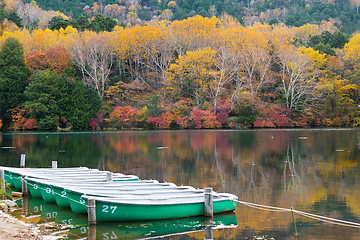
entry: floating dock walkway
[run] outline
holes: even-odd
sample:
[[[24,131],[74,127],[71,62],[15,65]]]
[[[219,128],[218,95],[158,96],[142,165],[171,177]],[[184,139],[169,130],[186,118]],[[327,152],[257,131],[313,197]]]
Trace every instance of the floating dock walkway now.
[[[178,186],[173,183],[161,183],[155,180],[140,180],[137,176],[98,170],[85,167],[73,168],[57,168],[57,163],[53,163],[53,168],[22,168],[0,167],[2,189],[5,182],[16,189],[22,191],[23,196],[31,195],[36,198],[41,198],[46,202],[53,202],[62,208],[70,208],[75,214],[88,214],[89,226],[98,222],[121,221],[138,221],[170,219],[205,215],[211,217],[217,213],[234,211],[237,204],[237,198],[234,194],[213,192],[211,188],[199,189],[189,186]]]

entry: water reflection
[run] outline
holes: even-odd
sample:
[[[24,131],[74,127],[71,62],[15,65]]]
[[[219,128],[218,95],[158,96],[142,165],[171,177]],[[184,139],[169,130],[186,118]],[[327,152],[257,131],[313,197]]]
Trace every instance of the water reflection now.
[[[127,223],[119,222],[99,223],[95,226],[88,226],[87,215],[76,215],[68,208],[59,208],[56,204],[44,202],[41,198],[24,197],[16,201],[21,209],[15,210],[12,214],[19,217],[19,219],[28,223],[33,223],[38,225],[55,223],[69,226],[64,229],[51,231],[51,235],[64,237],[68,239],[133,239],[176,236],[185,233],[202,233],[203,236],[213,236],[213,228],[217,231],[220,229],[238,227],[235,213],[227,213],[216,215],[213,219],[208,219],[202,216],[178,219],[173,219],[157,221],[125,222]]]
[[[200,188],[212,187],[219,192],[229,192],[235,194],[243,201],[294,209],[350,221],[360,222],[360,200],[358,196],[360,179],[359,152],[360,130],[353,130],[287,131],[181,131],[100,133],[4,135],[0,138],[0,146],[13,147],[0,149],[0,165],[19,166],[20,153],[26,153],[26,164],[30,167],[44,167],[51,166],[51,161],[58,160],[58,167],[85,166],[137,175],[141,178],[173,182],[179,185],[189,185]],[[214,239],[241,239],[267,235],[276,239],[288,239],[294,236],[294,232],[291,214],[287,213],[268,212],[239,205],[236,211],[236,215],[239,226],[235,229],[226,229],[214,233]],[[357,229],[335,226],[296,216],[299,234],[299,239],[324,238],[328,237],[342,239],[345,232],[347,239],[360,239],[360,234]],[[193,233],[185,236],[203,240],[204,235]]]

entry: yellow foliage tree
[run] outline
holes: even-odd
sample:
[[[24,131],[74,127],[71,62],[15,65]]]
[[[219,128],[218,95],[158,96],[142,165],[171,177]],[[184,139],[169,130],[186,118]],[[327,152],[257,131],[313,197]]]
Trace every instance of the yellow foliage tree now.
[[[343,60],[344,58],[344,60],[349,62],[357,67],[359,67],[360,61],[360,34],[357,34],[351,38],[348,43],[346,43],[343,50],[344,54]]]
[[[175,64],[171,64],[168,73],[167,83],[169,88],[184,91],[195,99],[198,110],[205,101],[206,95],[210,85],[213,78],[212,71],[214,68],[214,60],[216,52],[210,48],[205,48],[200,50],[194,51],[189,51],[183,56],[179,56],[179,58]]]
[[[315,51],[314,49],[310,47],[309,48],[303,47],[301,47],[297,50],[302,53],[303,53],[312,59],[312,61],[315,67],[319,68],[319,69],[323,68],[327,61],[326,54],[320,54],[319,51]]]
[[[213,38],[216,33],[217,25],[219,21],[216,17],[208,18],[204,18],[199,15],[180,21],[174,21],[170,26],[170,30],[173,44],[174,48],[178,55],[182,56],[188,51],[193,51],[207,47],[212,46]]]

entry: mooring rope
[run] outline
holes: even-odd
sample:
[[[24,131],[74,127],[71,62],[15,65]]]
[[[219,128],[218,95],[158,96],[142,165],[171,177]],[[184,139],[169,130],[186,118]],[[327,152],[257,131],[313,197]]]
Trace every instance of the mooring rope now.
[[[308,213],[301,211],[300,211],[293,209],[294,210],[289,209],[276,207],[251,203],[237,200],[239,201],[236,201],[247,206],[262,210],[273,211],[293,212],[306,217],[325,222],[338,225],[350,227],[360,228],[360,223],[358,223],[347,221],[331,218],[313,214]]]
[[[78,201],[74,199],[69,198],[66,194],[66,196],[62,196],[62,195],[52,190],[53,193],[63,197],[64,198],[65,198],[81,205],[86,206],[87,206],[86,203],[83,203]],[[40,186],[36,184],[32,184],[27,181],[26,179],[21,179],[27,183],[25,184],[27,184],[34,187],[36,185],[37,185],[37,187],[41,190],[46,191],[46,189],[45,188],[41,188]]]

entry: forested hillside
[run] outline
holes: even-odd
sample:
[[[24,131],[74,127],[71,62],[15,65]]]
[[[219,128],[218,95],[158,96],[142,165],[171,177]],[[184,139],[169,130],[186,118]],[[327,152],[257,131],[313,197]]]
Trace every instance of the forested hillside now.
[[[245,25],[250,25],[256,21],[273,23],[282,22],[290,26],[300,26],[309,23],[318,23],[332,19],[337,23],[338,27],[343,26],[347,29],[348,33],[354,32],[360,28],[360,17],[358,9],[360,3],[356,0],[291,0],[287,1],[269,0],[198,0],[194,1],[190,0],[106,0],[99,1],[89,0],[37,0],[36,2],[42,9],[59,11],[72,18],[77,19],[83,14],[88,17],[92,17],[96,13],[100,13],[118,20],[121,23],[127,23],[133,21],[143,22],[157,19],[174,20],[182,20],[195,15],[200,15],[204,17],[221,16],[221,14],[226,13],[232,16]],[[24,0],[28,3],[35,0]]]
[[[151,21],[140,20],[137,15],[144,5],[129,5],[129,1],[121,2],[117,6],[125,6],[125,20],[121,22],[105,14],[106,4],[102,14],[92,8],[101,9],[101,4],[88,7],[92,12],[72,19],[59,12],[42,10],[35,2],[25,4],[16,0],[3,0],[0,9],[0,127],[4,130],[130,129],[135,128],[158,129],[195,129],[202,128],[323,127],[360,126],[359,65],[360,34],[351,35],[338,17],[302,25],[300,18],[288,25],[290,16],[286,13],[283,19],[274,20],[269,11],[261,8],[265,3],[251,2],[243,7],[240,3],[234,3],[245,14],[243,18],[234,17],[221,11],[221,15],[209,18],[197,15],[180,20],[172,20],[176,14],[164,17],[163,13],[175,13],[186,1],[161,2],[157,5],[159,17],[151,17]],[[309,11],[318,3],[307,2],[303,9],[299,8],[296,12]],[[321,8],[325,6],[340,7],[341,3],[326,3],[317,6]],[[357,7],[348,4],[354,14],[352,20],[356,21]],[[189,13],[194,11],[195,2],[189,5]],[[150,8],[155,1],[146,2]],[[254,16],[249,18],[250,10],[250,5]],[[215,7],[222,1],[213,1]],[[259,17],[267,21],[261,22]]]

